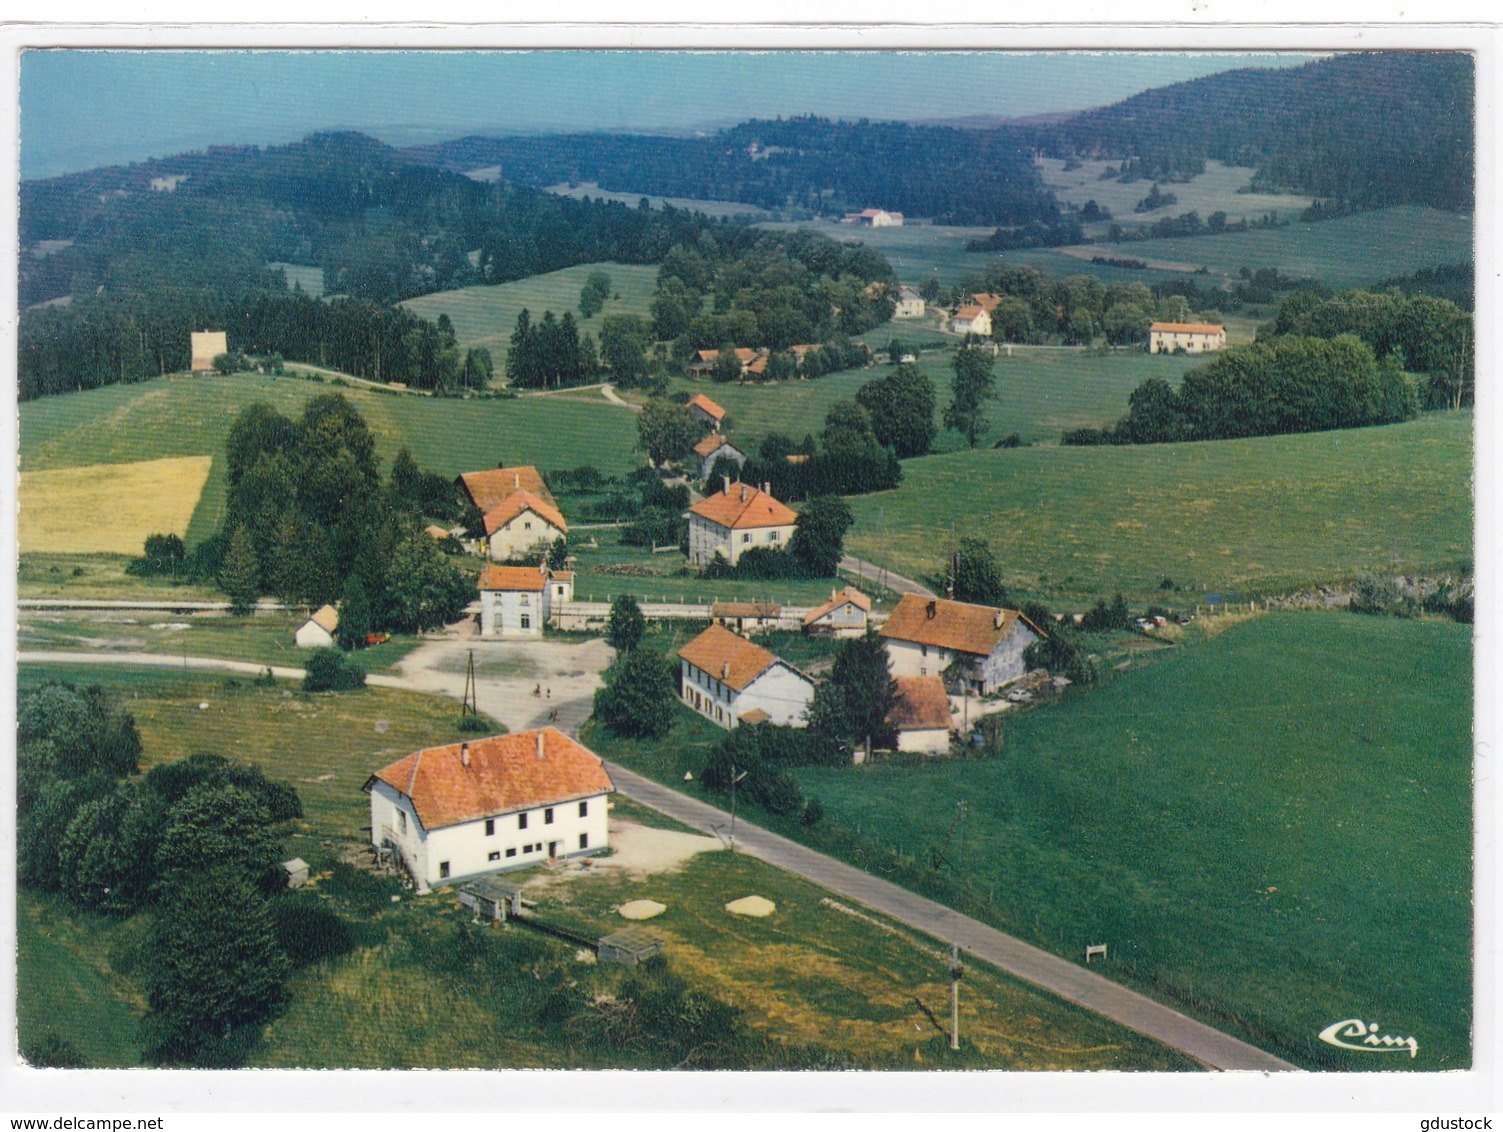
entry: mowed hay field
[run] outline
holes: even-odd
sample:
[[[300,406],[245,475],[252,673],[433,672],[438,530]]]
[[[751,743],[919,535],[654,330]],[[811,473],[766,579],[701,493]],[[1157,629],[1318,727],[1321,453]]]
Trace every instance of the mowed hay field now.
[[[99,552],[137,554],[150,534],[186,534],[213,463],[210,456],[188,456],[121,464],[100,464],[22,473],[19,480],[18,546],[22,552],[67,553]]]
[[[1181,591],[1163,598],[1183,604],[1208,591],[1283,592],[1316,583],[1354,577],[1359,571],[1452,568],[1472,557],[1472,413],[1430,413],[1410,422],[1373,428],[1229,441],[1117,447],[1052,447],[964,451],[906,461],[898,489],[850,500],[857,521],[846,541],[847,551],[914,578],[940,570],[953,535],[985,538],[998,556],[1007,583],[1021,592],[1084,599],[1117,592],[1152,600],[1166,577]]]
[[[22,473],[99,465],[122,465],[160,456],[213,457],[213,465],[187,532],[190,543],[209,536],[222,520],[227,495],[224,441],[234,417],[249,404],[262,400],[295,419],[310,397],[340,392],[357,408],[375,435],[385,470],[401,446],[407,446],[421,467],[448,476],[507,463],[532,463],[547,471],[589,463],[611,473],[626,473],[640,461],[632,450],[636,437],[632,414],[592,393],[470,401],[378,393],[356,386],[342,387],[294,378],[241,374],[226,378],[164,379],[39,399],[20,405],[20,449]],[[122,495],[119,506],[128,507],[131,501]],[[139,540],[128,553],[140,553]]]
[[[993,904],[998,925],[1072,959],[1089,943],[1106,943],[1111,951],[1099,973],[1180,1005],[1209,1022],[1306,1066],[1350,1071],[1463,1069],[1470,1064],[1472,913],[1471,626],[1329,612],[1258,617],[1198,644],[1142,660],[1107,685],[1006,722],[1006,747],[997,758],[795,771],[806,794],[820,798],[827,820],[925,861],[928,847],[943,845],[959,801],[968,805],[960,837],[964,883]],[[1355,1016],[1418,1041],[1418,1055],[1347,1053],[1316,1040],[1322,1028]]]
[[[1040,158],[1035,161],[1045,185],[1063,202],[1082,206],[1092,199],[1112,213],[1112,219],[1126,228],[1194,211],[1204,220],[1216,211],[1225,212],[1230,221],[1259,219],[1270,211],[1289,221],[1309,206],[1312,200],[1309,196],[1248,192],[1255,169],[1229,165],[1207,160],[1205,171],[1187,182],[1165,182],[1161,191],[1175,194],[1177,203],[1148,214],[1137,214],[1132,210],[1149,192],[1154,182],[1142,179],[1123,184],[1119,179],[1103,179],[1103,172],[1120,168],[1120,161],[1080,160],[1077,168],[1067,171],[1063,159]]]
[[[610,262],[580,265],[503,284],[470,287],[413,298],[400,305],[431,321],[446,313],[452,321],[461,349],[482,346],[490,350],[499,378],[504,372],[506,353],[520,312],[526,308],[535,323],[550,309],[557,318],[570,311],[582,331],[597,335],[603,318],[617,313],[649,317],[649,306],[656,283],[656,265],[623,265]],[[609,275],[613,292],[600,313],[589,319],[583,318],[578,308],[580,291],[590,274],[599,270]]]

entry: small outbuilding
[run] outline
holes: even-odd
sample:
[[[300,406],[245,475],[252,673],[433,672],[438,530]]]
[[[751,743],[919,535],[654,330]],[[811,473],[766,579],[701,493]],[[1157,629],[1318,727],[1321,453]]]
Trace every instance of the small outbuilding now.
[[[937,676],[895,677],[899,695],[888,715],[888,721],[896,733],[896,749],[905,752],[940,753],[949,749],[952,724],[951,706],[942,678]]]
[[[297,889],[302,887],[308,882],[310,873],[309,865],[301,858],[295,858],[282,862],[281,867],[286,877],[286,886],[290,889]]]
[[[806,633],[817,635],[827,635],[839,638],[860,635],[866,631],[871,607],[871,599],[859,590],[849,586],[838,592],[832,591],[829,600],[808,611],[803,618],[803,628]]]
[[[646,960],[663,953],[664,941],[654,933],[639,927],[628,927],[601,938],[598,943],[598,958],[601,963],[616,963],[624,966],[633,967]]]
[[[325,605],[309,617],[295,633],[295,641],[298,648],[328,648],[334,646],[339,622],[338,612],[333,605]]]
[[[726,601],[711,603],[711,621],[741,633],[769,631],[780,627],[782,618],[782,606],[771,602],[742,602]]]

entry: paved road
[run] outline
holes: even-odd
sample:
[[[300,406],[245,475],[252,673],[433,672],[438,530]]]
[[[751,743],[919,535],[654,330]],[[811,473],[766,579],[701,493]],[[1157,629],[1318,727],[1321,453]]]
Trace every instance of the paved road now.
[[[84,599],[75,598],[18,598],[18,607],[23,610],[64,610],[68,609],[170,612],[182,610],[208,612],[229,612],[232,604],[228,601],[155,599],[151,600]],[[262,598],[257,604],[257,612],[305,611],[307,606],[286,604]]]
[[[947,942],[1062,998],[1081,1005],[1216,1069],[1264,1072],[1296,1070],[1294,1066],[1072,963],[1043,951],[940,904],[738,818],[735,834],[737,848]],[[730,815],[612,763],[606,763],[613,782],[622,793],[703,832],[729,836]]]
[[[1034,947],[945,906],[738,818],[734,838],[739,849],[960,948],[1033,985],[1087,1008],[1181,1052],[1212,1069],[1256,1072],[1291,1071],[1296,1067],[1068,961]],[[551,708],[522,691],[538,670],[518,671],[512,655],[485,657],[476,649],[482,708],[516,731],[541,725]],[[458,634],[411,653],[402,664],[404,676],[370,675],[370,685],[460,695],[464,678],[458,660],[468,656],[472,641]],[[559,726],[575,732],[589,712],[588,694],[600,681],[593,670],[605,657],[578,651],[598,642],[585,645],[555,645],[547,651],[541,674],[561,682],[550,707],[560,711]],[[705,833],[730,836],[730,814],[612,763],[605,764],[619,792]],[[128,665],[259,674],[269,666],[225,659],[138,653],[21,651],[17,662]],[[302,669],[270,666],[274,677],[301,679]],[[488,658],[501,670],[486,673]]]
[[[870,562],[847,555],[840,560],[840,569],[857,575],[862,578],[880,581],[893,591],[904,594],[909,593],[931,598],[939,596],[918,582],[894,573]]]

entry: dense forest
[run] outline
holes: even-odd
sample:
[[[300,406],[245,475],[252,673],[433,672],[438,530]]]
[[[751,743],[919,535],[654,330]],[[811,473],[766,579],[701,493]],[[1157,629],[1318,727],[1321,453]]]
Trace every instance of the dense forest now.
[[[1473,208],[1474,66],[1470,55],[1460,52],[1392,52],[1335,56],[1296,68],[1236,70],[1145,92],[1115,105],[1023,131],[1030,142],[1048,156],[1130,158],[1126,174],[1148,178],[1185,178],[1202,172],[1208,159],[1257,168],[1253,187],[1261,191],[1290,190],[1368,208],[1415,203],[1453,210]]]
[[[503,177],[518,184],[544,186],[562,182],[593,182],[607,190],[740,202],[771,210],[796,210],[828,216],[875,206],[953,224],[1020,224],[1057,217],[1057,204],[1042,183],[1026,144],[1013,132],[966,130],[892,122],[839,122],[806,115],[787,119],[749,121],[706,138],[591,134],[491,138],[475,137],[405,151],[412,157],[458,171],[499,164]]]

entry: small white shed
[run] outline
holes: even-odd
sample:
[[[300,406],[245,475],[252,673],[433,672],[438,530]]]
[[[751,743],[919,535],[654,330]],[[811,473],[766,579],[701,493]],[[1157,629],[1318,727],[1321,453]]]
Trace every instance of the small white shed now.
[[[295,634],[295,640],[298,648],[325,648],[334,647],[339,618],[337,611],[333,605],[324,605],[305,621]]]

